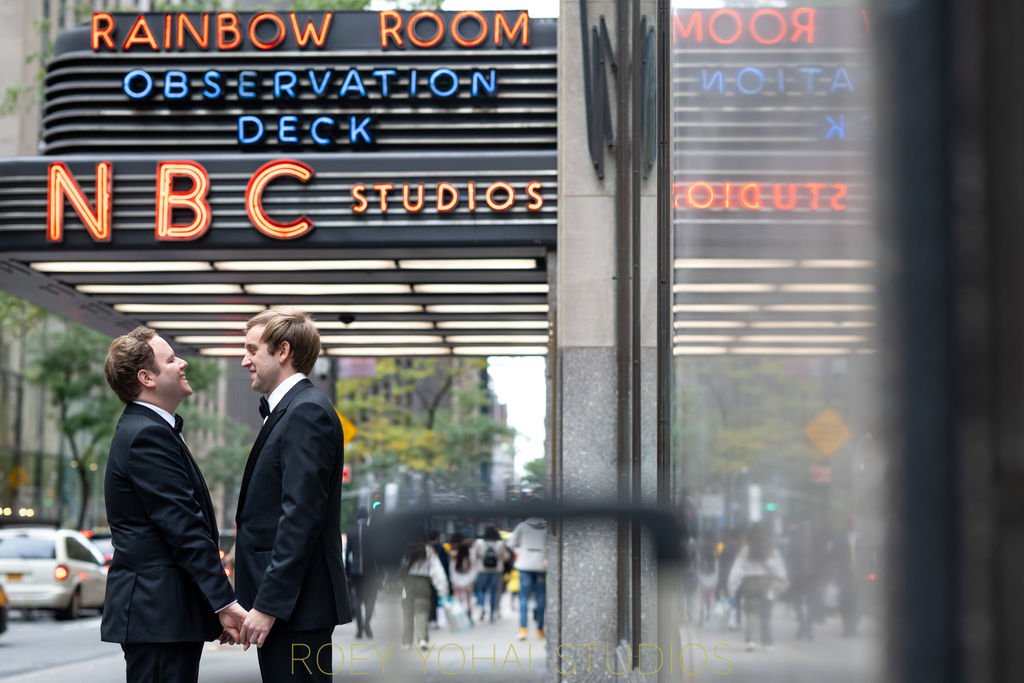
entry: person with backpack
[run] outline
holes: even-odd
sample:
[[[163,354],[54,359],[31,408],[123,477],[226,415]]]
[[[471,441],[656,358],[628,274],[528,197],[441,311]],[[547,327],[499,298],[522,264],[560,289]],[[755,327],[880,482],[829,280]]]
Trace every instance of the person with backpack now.
[[[548,526],[545,519],[534,517],[526,520],[518,525],[513,532],[509,545],[515,549],[515,568],[519,574],[520,628],[518,639],[525,640],[528,633],[529,601],[532,593],[536,606],[534,612],[537,628],[537,638],[544,638],[544,620],[546,597],[546,577],[547,563],[546,546]]]
[[[489,604],[489,621],[493,622],[497,614],[499,582],[503,574],[505,562],[511,558],[510,552],[502,541],[496,527],[488,526],[485,530],[483,537],[474,543],[472,554],[478,569],[476,584],[478,600],[481,610],[479,620],[483,621],[488,615],[487,608]]]

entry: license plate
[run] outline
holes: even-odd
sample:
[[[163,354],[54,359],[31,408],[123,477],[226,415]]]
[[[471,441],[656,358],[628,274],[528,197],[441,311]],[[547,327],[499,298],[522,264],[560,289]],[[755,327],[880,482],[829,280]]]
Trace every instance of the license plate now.
[[[23,574],[17,573],[19,574],[13,574],[9,573],[5,575],[8,582],[19,582],[23,579]]]

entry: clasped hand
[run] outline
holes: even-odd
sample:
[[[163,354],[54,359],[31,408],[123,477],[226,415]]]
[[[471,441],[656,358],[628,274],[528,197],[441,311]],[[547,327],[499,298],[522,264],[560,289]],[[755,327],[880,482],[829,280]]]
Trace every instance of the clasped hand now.
[[[223,644],[242,644],[246,650],[252,645],[262,647],[277,618],[254,609],[248,612],[236,603],[221,611],[218,615],[220,622],[224,629],[218,640]]]
[[[240,634],[244,621],[247,616],[248,612],[236,602],[222,610],[217,614],[223,630],[218,640],[222,644],[241,644],[241,639]]]

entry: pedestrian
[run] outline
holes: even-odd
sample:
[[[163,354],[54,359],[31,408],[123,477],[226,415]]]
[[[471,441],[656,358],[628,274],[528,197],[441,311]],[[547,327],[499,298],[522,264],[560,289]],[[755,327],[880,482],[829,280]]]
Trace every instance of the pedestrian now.
[[[370,639],[374,638],[371,622],[375,608],[378,586],[377,568],[371,550],[372,545],[369,540],[370,533],[368,511],[363,507],[359,507],[356,512],[356,522],[348,529],[345,559],[350,588],[350,610],[353,614],[357,627],[356,639],[361,639],[364,635]]]
[[[483,537],[475,541],[472,552],[475,563],[478,569],[476,585],[480,613],[479,620],[482,621],[489,616],[489,621],[493,623],[497,615],[499,582],[502,578],[505,562],[509,559],[510,554],[505,544],[501,541],[500,536],[496,528],[489,525],[485,530]]]
[[[242,367],[250,372],[251,387],[261,395],[260,412],[264,422],[248,459],[241,483],[237,510],[236,587],[240,604],[250,609],[240,635],[246,646],[256,645],[263,683],[291,681],[330,681],[332,669],[330,642],[335,625],[349,623],[348,589],[341,546],[341,475],[343,464],[343,434],[338,414],[329,400],[307,378],[320,354],[320,334],[308,315],[296,309],[270,309],[247,321]],[[296,655],[311,653],[302,666],[296,665]]]
[[[681,574],[683,597],[683,618],[686,623],[694,623],[700,616],[698,601],[698,570],[699,552],[696,540],[692,535],[687,537],[684,543],[682,570]]]
[[[472,596],[477,574],[477,568],[472,556],[470,543],[464,540],[457,545],[455,559],[453,563],[450,583],[452,588],[453,596],[456,600],[462,600],[465,604],[472,622]]]
[[[813,640],[813,618],[816,607],[820,568],[819,559],[815,554],[816,547],[811,521],[804,518],[795,527],[790,538],[786,554],[786,562],[789,578],[788,594],[797,617],[798,624],[796,640]]]
[[[759,625],[760,643],[767,649],[773,648],[771,625],[771,612],[775,596],[784,590],[788,579],[785,566],[780,552],[774,545],[771,532],[766,523],[758,522],[751,527],[747,542],[739,551],[729,575],[729,592],[742,596],[745,619],[746,650],[751,651],[756,650],[755,623]]]
[[[532,594],[535,602],[536,638],[544,639],[544,622],[546,599],[546,575],[548,564],[546,548],[548,526],[546,520],[534,516],[522,522],[514,529],[509,545],[515,552],[514,568],[519,573],[519,603],[520,621],[519,640],[525,640],[528,634],[529,602]]]
[[[846,530],[837,537],[832,545],[833,563],[836,567],[839,609],[841,617],[843,635],[849,637],[856,635],[860,618],[860,599],[861,585],[865,572],[862,566],[865,554],[860,545],[862,545],[855,518],[851,515],[847,521]]]
[[[433,611],[432,590],[442,597],[448,596],[448,582],[441,563],[433,546],[424,536],[412,542],[403,560],[402,569],[402,608],[403,616],[402,647],[408,649],[415,642],[420,651],[427,651],[429,647],[428,632],[428,622]]]
[[[716,550],[717,544],[714,539],[709,537],[700,549],[698,558],[697,571],[700,609],[700,618],[702,623],[710,620],[713,608],[716,602],[716,592],[719,574],[719,562]]]
[[[729,613],[726,620],[729,631],[739,628],[741,621],[741,596],[731,594],[728,588],[728,581],[731,570],[742,545],[741,540],[741,535],[738,529],[733,526],[726,530],[719,554],[719,575],[716,595],[719,600],[725,599],[729,601]]]
[[[173,414],[181,402],[193,392],[186,375],[187,362],[177,357],[169,344],[151,329],[140,327],[112,341],[103,368],[108,385],[125,405],[112,439],[104,482],[105,505],[115,551],[108,573],[100,636],[103,641],[120,643],[125,656],[127,682],[196,683],[204,642],[220,637],[222,642],[236,642],[246,614],[236,599],[220,561],[216,518],[206,483],[182,436],[182,419]]]
[[[427,532],[427,541],[433,548],[444,570],[446,581],[450,590],[450,557],[447,550],[441,540],[441,536],[438,530],[432,529]],[[432,630],[438,628],[438,614],[441,608],[438,591],[432,588],[432,606],[429,625]]]

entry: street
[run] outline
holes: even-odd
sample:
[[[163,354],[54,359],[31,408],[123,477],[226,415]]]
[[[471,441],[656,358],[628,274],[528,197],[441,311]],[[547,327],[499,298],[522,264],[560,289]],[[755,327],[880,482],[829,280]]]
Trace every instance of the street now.
[[[465,633],[453,634],[443,627],[431,632],[431,648],[425,653],[400,648],[400,610],[395,596],[382,596],[374,625],[376,640],[356,640],[352,624],[336,628],[331,667],[339,681],[358,676],[367,682],[469,680],[494,677],[518,683],[539,683],[557,678],[547,674],[547,646],[542,639],[515,640],[518,622],[507,597],[502,601],[502,617],[495,624],[477,624]],[[866,620],[858,637],[842,638],[836,617],[818,626],[813,643],[793,641],[795,624],[784,605],[776,605],[774,623],[777,645],[772,651],[745,652],[741,631],[714,632],[701,628],[680,630],[680,647],[663,659],[671,677],[683,680],[778,683],[849,683],[876,680],[880,642],[872,624]],[[99,642],[99,618],[93,616],[71,623],[53,621],[47,614],[28,621],[15,612],[8,632],[0,637],[0,680],[4,683],[109,683],[124,680],[124,662],[118,645]],[[204,651],[200,680],[206,683],[241,683],[259,680],[256,651],[210,643]],[[568,680],[586,680],[586,655],[563,647],[558,665]],[[603,651],[593,655],[591,670],[607,666]]]

